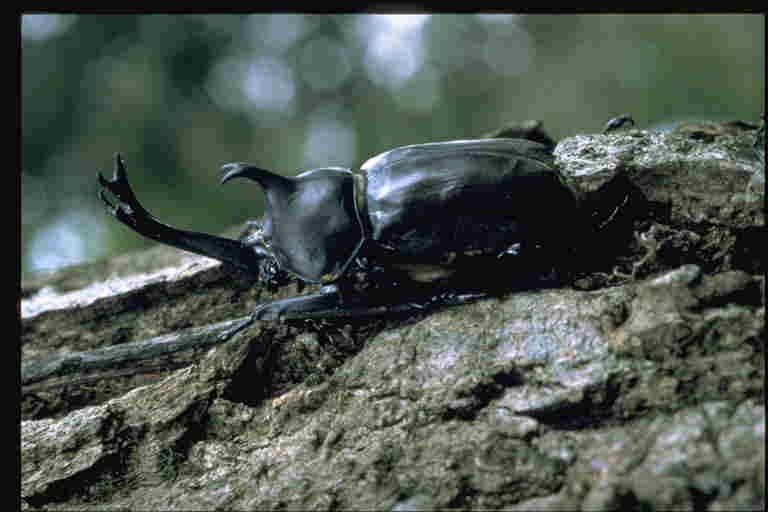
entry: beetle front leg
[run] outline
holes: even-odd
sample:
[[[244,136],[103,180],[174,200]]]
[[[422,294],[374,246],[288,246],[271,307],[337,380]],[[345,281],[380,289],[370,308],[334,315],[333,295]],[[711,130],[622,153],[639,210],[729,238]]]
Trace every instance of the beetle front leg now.
[[[105,178],[99,173],[98,178],[102,188],[99,192],[99,196],[106,206],[109,213],[122,223],[143,236],[181,249],[229,263],[247,270],[256,270],[261,257],[251,248],[239,241],[203,233],[178,229],[160,222],[145,209],[137,199],[128,181],[125,165],[121,155],[117,152],[114,163],[114,171],[112,179]],[[114,204],[105,196],[106,190],[117,200]]]
[[[362,295],[350,293],[346,290],[343,294],[336,283],[322,287],[318,292],[301,296],[273,301],[259,306],[253,314],[255,320],[291,320],[323,318],[327,319],[371,316],[424,309],[425,304],[408,303],[392,304],[380,301],[373,301]]]
[[[426,311],[437,307],[466,304],[491,295],[484,292],[458,292],[424,293],[403,297],[398,301],[374,300],[364,295],[341,293],[337,285],[327,285],[316,293],[269,302],[257,308],[253,315],[255,320],[289,320],[323,318],[349,318]]]
[[[322,318],[332,318],[353,317],[382,314],[389,312],[386,306],[370,303],[366,304],[353,300],[349,296],[342,297],[337,284],[323,286],[318,292],[301,296],[278,300],[267,303],[257,308],[253,315],[255,320],[288,320]]]

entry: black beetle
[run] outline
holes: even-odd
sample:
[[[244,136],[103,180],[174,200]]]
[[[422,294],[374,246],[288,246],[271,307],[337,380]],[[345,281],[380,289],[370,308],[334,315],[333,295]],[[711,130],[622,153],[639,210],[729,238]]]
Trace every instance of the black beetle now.
[[[369,159],[359,170],[330,167],[308,171],[289,178],[241,162],[224,165],[220,182],[246,177],[262,185],[266,197],[265,214],[252,235],[236,240],[173,228],[158,221],[138,202],[128,182],[122,157],[116,154],[114,178],[109,181],[99,174],[100,185],[118,200],[114,206],[100,190],[99,194],[113,216],[140,234],[169,245],[227,262],[255,273],[267,281],[281,269],[306,282],[325,284],[317,293],[267,303],[259,307],[254,317],[261,319],[353,316],[419,308],[432,304],[457,303],[485,295],[537,269],[551,269],[551,262],[564,260],[577,235],[578,211],[576,200],[553,168],[553,157],[546,146],[528,140],[499,138],[431,143],[396,148]]]

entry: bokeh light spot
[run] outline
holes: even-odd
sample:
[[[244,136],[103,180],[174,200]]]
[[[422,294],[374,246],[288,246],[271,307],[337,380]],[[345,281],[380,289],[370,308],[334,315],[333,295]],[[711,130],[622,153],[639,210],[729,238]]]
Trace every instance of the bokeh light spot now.
[[[76,15],[46,14],[26,14],[21,17],[21,34],[23,39],[41,41],[63,34],[76,19]]]

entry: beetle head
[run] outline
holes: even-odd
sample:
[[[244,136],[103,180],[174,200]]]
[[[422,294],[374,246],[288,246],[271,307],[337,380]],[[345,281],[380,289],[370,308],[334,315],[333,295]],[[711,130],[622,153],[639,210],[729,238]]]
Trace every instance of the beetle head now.
[[[363,232],[355,204],[354,178],[350,170],[338,168],[326,168],[309,171],[292,178],[283,176],[243,163],[234,163],[223,166],[221,184],[239,177],[250,179],[260,184],[264,190],[266,199],[264,218],[262,222],[262,239],[252,245],[259,254],[272,256],[282,268],[306,281],[324,283],[335,281],[343,273],[358,251],[363,241]]]

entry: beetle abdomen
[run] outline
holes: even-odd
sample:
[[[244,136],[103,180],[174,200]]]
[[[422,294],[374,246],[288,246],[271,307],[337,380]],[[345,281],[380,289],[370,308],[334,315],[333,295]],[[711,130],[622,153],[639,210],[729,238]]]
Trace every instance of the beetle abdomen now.
[[[399,255],[428,258],[453,252],[493,252],[547,229],[546,206],[551,200],[567,201],[572,199],[553,171],[551,158],[543,146],[529,141],[513,139],[488,139],[426,144],[399,148],[370,159],[362,168],[367,176],[366,208],[373,241],[396,249]]]

